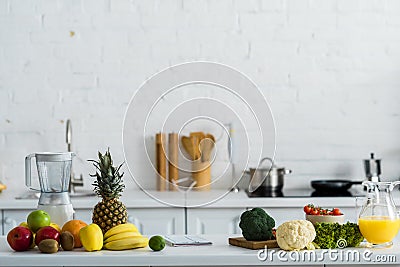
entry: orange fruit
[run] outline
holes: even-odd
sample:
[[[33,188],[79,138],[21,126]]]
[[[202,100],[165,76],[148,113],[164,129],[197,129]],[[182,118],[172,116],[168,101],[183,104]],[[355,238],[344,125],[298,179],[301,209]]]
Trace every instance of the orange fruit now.
[[[74,247],[77,248],[82,247],[82,244],[79,235],[80,229],[88,225],[83,221],[79,220],[70,220],[63,225],[61,233],[62,232],[67,231],[71,233],[74,237]]]

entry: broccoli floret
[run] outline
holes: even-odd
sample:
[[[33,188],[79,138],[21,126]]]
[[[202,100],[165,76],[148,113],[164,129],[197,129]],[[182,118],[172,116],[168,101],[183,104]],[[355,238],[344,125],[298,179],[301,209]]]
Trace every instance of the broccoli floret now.
[[[356,247],[362,242],[364,238],[361,233],[357,224],[355,223],[348,222],[345,224],[341,225],[338,223],[317,223],[315,227],[316,233],[316,237],[314,241],[320,248],[333,249],[338,247],[338,240],[342,239],[346,240],[347,247]]]
[[[273,238],[272,230],[275,226],[275,220],[270,216],[261,208],[254,208],[245,212],[241,214],[239,226],[245,239],[251,241],[256,241],[269,240]]]
[[[336,248],[337,244],[337,237],[334,236],[336,235],[338,228],[340,231],[340,225],[337,223],[317,223],[315,226],[316,233],[316,237],[313,242],[317,244],[320,248],[328,249],[332,249]]]
[[[357,247],[364,239],[364,238],[359,229],[359,227],[356,223],[352,223],[348,222],[341,227],[343,228],[346,233],[346,239],[348,247]]]

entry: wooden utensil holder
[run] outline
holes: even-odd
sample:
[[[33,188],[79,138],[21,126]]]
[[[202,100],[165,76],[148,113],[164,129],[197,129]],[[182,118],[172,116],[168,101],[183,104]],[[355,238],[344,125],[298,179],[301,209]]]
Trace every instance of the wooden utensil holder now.
[[[166,189],[166,157],[165,152],[166,144],[165,142],[166,138],[164,133],[157,133],[156,136],[156,158],[157,178],[157,182],[156,187],[157,185],[157,191],[165,191]]]
[[[177,191],[177,184],[176,184],[179,178],[178,160],[179,146],[178,141],[179,143],[178,134],[176,133],[170,133],[168,136],[168,172],[169,190],[172,191]]]
[[[192,162],[192,177],[196,182],[196,184],[194,188],[196,191],[209,191],[211,187],[211,164],[209,161],[203,162],[201,160],[197,160]]]

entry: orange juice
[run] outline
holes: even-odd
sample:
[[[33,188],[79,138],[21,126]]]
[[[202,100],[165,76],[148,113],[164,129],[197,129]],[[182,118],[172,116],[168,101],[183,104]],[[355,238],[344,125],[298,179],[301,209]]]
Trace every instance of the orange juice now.
[[[400,226],[400,219],[391,219],[387,216],[366,216],[368,217],[363,217],[358,220],[360,231],[367,241],[374,244],[381,244],[392,241],[397,234],[399,230]]]

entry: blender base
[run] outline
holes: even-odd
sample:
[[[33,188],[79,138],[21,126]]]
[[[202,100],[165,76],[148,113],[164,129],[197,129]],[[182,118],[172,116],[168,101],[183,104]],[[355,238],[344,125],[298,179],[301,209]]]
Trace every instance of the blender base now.
[[[74,214],[74,210],[72,204],[56,205],[47,205],[39,204],[37,208],[46,212],[50,215],[51,222],[58,224],[61,227],[68,221],[73,219]]]

